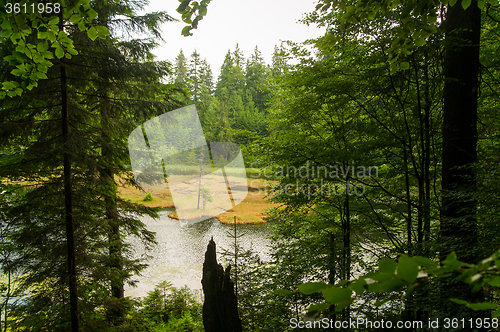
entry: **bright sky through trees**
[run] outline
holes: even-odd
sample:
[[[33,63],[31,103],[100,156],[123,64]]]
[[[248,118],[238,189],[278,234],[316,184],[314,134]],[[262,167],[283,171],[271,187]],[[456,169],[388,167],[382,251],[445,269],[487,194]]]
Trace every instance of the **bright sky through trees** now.
[[[263,54],[266,64],[270,63],[274,46],[282,40],[291,40],[297,42],[301,42],[309,38],[314,38],[323,34],[324,30],[298,22],[304,14],[314,10],[316,1],[262,0],[213,0],[208,7],[208,13],[200,23],[197,30],[193,30],[193,36],[187,37],[181,36],[181,31],[185,24],[180,19],[180,15],[175,10],[180,3],[174,0],[167,1],[161,0],[151,0],[149,5],[146,9],[147,12],[156,11],[166,11],[172,16],[179,20],[177,23],[165,23],[163,29],[165,42],[154,51],[159,60],[173,60],[182,48],[185,54],[189,55],[196,49],[202,58],[206,58],[216,76],[224,59],[224,55],[238,43],[246,58],[251,55],[256,45]]]

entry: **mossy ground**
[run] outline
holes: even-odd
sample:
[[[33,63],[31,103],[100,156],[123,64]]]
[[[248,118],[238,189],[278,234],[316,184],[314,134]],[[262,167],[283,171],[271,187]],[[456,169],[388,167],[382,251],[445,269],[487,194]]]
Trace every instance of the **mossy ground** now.
[[[266,214],[266,210],[277,205],[269,202],[265,188],[270,182],[262,179],[248,179],[249,190],[246,198],[232,209],[216,216],[223,223],[233,223],[236,215],[236,222],[243,224],[256,224],[265,222]],[[152,191],[153,197],[153,201],[143,201],[147,193],[145,191],[132,187],[120,186],[118,190],[118,194],[121,198],[134,203],[142,204],[149,207],[164,208],[174,208],[174,203],[169,189],[156,189]],[[174,211],[171,215],[175,218],[176,215]]]

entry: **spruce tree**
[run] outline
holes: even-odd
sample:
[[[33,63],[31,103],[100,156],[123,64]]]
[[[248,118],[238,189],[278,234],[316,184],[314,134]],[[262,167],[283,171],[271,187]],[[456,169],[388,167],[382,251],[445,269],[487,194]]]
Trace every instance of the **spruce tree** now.
[[[175,84],[182,88],[188,87],[187,86],[189,80],[188,67],[188,65],[187,58],[186,58],[182,49],[181,49],[178,55],[175,59],[174,64],[174,70]]]
[[[193,103],[197,106],[200,99],[201,92],[202,86],[202,64],[201,60],[200,55],[195,49],[191,55],[190,63],[189,64],[188,75],[189,89],[191,93]]]
[[[13,264],[23,272],[22,279],[25,289],[30,289],[30,293],[19,314],[21,325],[42,331],[62,329],[72,321],[72,331],[97,329],[122,324],[128,302],[123,295],[123,283],[144,267],[144,262],[133,259],[124,236],[137,236],[151,246],[154,237],[137,218],[137,213],[154,215],[154,211],[120,200],[116,194],[118,179],[131,182],[125,138],[130,131],[147,118],[163,112],[172,105],[168,95],[169,90],[158,81],[169,72],[167,64],[151,62],[151,50],[156,44],[146,40],[129,40],[120,42],[115,39],[91,40],[68,22],[60,20],[81,54],[63,62],[54,59],[55,65],[47,74],[49,78],[30,93],[28,98],[10,100],[0,111],[1,122],[17,127],[17,131],[3,131],[4,143],[12,146],[10,161],[1,165],[2,176],[28,189],[25,194],[16,188],[11,204],[2,206],[3,212],[13,225],[10,237],[13,245],[20,247]],[[158,34],[157,25],[171,18],[163,12],[139,17],[134,13],[143,4],[109,4],[96,1],[94,5],[99,14],[96,23],[108,26],[112,32],[124,23],[143,31]],[[106,313],[107,320],[94,320],[89,317]],[[74,256],[71,255],[71,234],[73,234]],[[71,306],[64,305],[68,302],[68,287],[70,291]],[[67,267],[65,256],[69,258],[69,279]],[[75,290],[80,301],[77,308]],[[118,15],[126,15],[116,20],[112,19]],[[44,318],[50,313],[51,320]]]

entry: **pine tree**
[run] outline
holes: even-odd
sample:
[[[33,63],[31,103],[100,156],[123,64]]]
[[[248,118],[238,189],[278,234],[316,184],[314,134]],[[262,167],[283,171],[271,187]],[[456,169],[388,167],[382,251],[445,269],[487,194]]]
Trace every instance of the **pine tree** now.
[[[205,59],[201,61],[201,74],[200,74],[202,86],[204,85],[209,93],[212,94],[214,89],[213,74],[211,69],[210,66],[206,60],[207,59]]]
[[[186,58],[182,49],[181,49],[178,55],[175,59],[174,72],[175,82],[177,86],[183,88],[187,86],[189,81],[188,66],[187,58]]]
[[[116,195],[117,176],[126,179],[128,158],[125,142],[128,132],[145,119],[139,114],[132,113],[128,110],[140,109],[143,113],[164,112],[165,103],[147,101],[148,97],[154,99],[161,93],[159,79],[169,71],[165,64],[135,61],[151,59],[149,50],[156,44],[139,40],[119,43],[113,38],[93,41],[65,21],[80,54],[63,63],[59,61],[48,73],[49,79],[31,92],[29,98],[11,100],[1,111],[2,122],[18,126],[19,131],[3,133],[9,140],[7,144],[23,142],[22,146],[13,149],[11,163],[2,166],[2,174],[13,182],[26,181],[30,188],[26,194],[17,194],[10,205],[2,207],[6,216],[10,216],[13,225],[12,242],[25,248],[19,252],[14,263],[23,269],[23,286],[32,290],[20,316],[28,326],[36,326],[37,330],[53,329],[65,325],[71,315],[73,331],[79,331],[78,317],[83,329],[92,330],[103,328],[102,324],[119,325],[123,320],[127,302],[123,296],[123,282],[145,266],[141,261],[132,260],[123,236],[134,235],[151,244],[154,236],[130,212],[155,215],[153,211],[120,200]],[[98,5],[100,22],[111,25],[113,15],[127,14],[132,27],[148,18],[150,32],[154,33],[157,25],[169,17],[162,12],[140,18],[134,15],[135,8],[124,5]],[[69,251],[69,279],[63,253],[70,248],[71,240],[64,240],[72,232],[74,236],[74,258]],[[108,322],[88,320],[89,316],[103,311],[107,312]],[[71,308],[67,308],[67,279],[70,283]],[[50,311],[52,320],[44,321],[45,313]],[[76,304],[75,291],[79,292],[80,303]],[[64,236],[64,225],[69,228]],[[34,284],[42,287],[31,288]]]
[[[191,93],[192,100],[196,106],[200,100],[201,91],[202,87],[202,62],[199,54],[195,49],[191,55],[188,72],[188,79],[189,89]]]
[[[287,60],[287,53],[282,43],[279,47],[276,44],[274,50],[272,57],[272,65],[271,69],[272,75],[277,76],[281,75],[286,72],[287,72],[289,65],[288,67]]]
[[[266,67],[261,53],[256,46],[252,55],[248,61],[246,67],[246,72],[245,76],[246,80],[246,89],[250,91],[252,98],[252,100],[259,111],[264,111],[268,100],[268,93],[265,88],[265,83],[269,77],[268,71]]]

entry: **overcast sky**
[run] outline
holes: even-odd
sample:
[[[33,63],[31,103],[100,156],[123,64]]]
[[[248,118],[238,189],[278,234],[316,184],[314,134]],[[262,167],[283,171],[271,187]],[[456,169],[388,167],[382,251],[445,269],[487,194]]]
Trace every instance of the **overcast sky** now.
[[[215,78],[218,73],[228,49],[233,50],[237,42],[246,59],[252,54],[256,44],[262,53],[266,64],[270,64],[274,46],[280,44],[280,40],[290,40],[299,42],[322,35],[324,30],[297,22],[304,14],[313,11],[316,4],[316,0],[214,0],[209,4],[207,14],[199,24],[198,29],[192,31],[194,35],[189,37],[181,37],[181,30],[185,26],[176,10],[180,2],[176,0],[150,0],[150,4],[145,11],[166,11],[181,22],[168,22],[162,27],[165,43],[153,51],[160,60],[169,60],[173,61],[182,48],[187,58],[196,49],[202,58],[206,58],[212,69]]]

